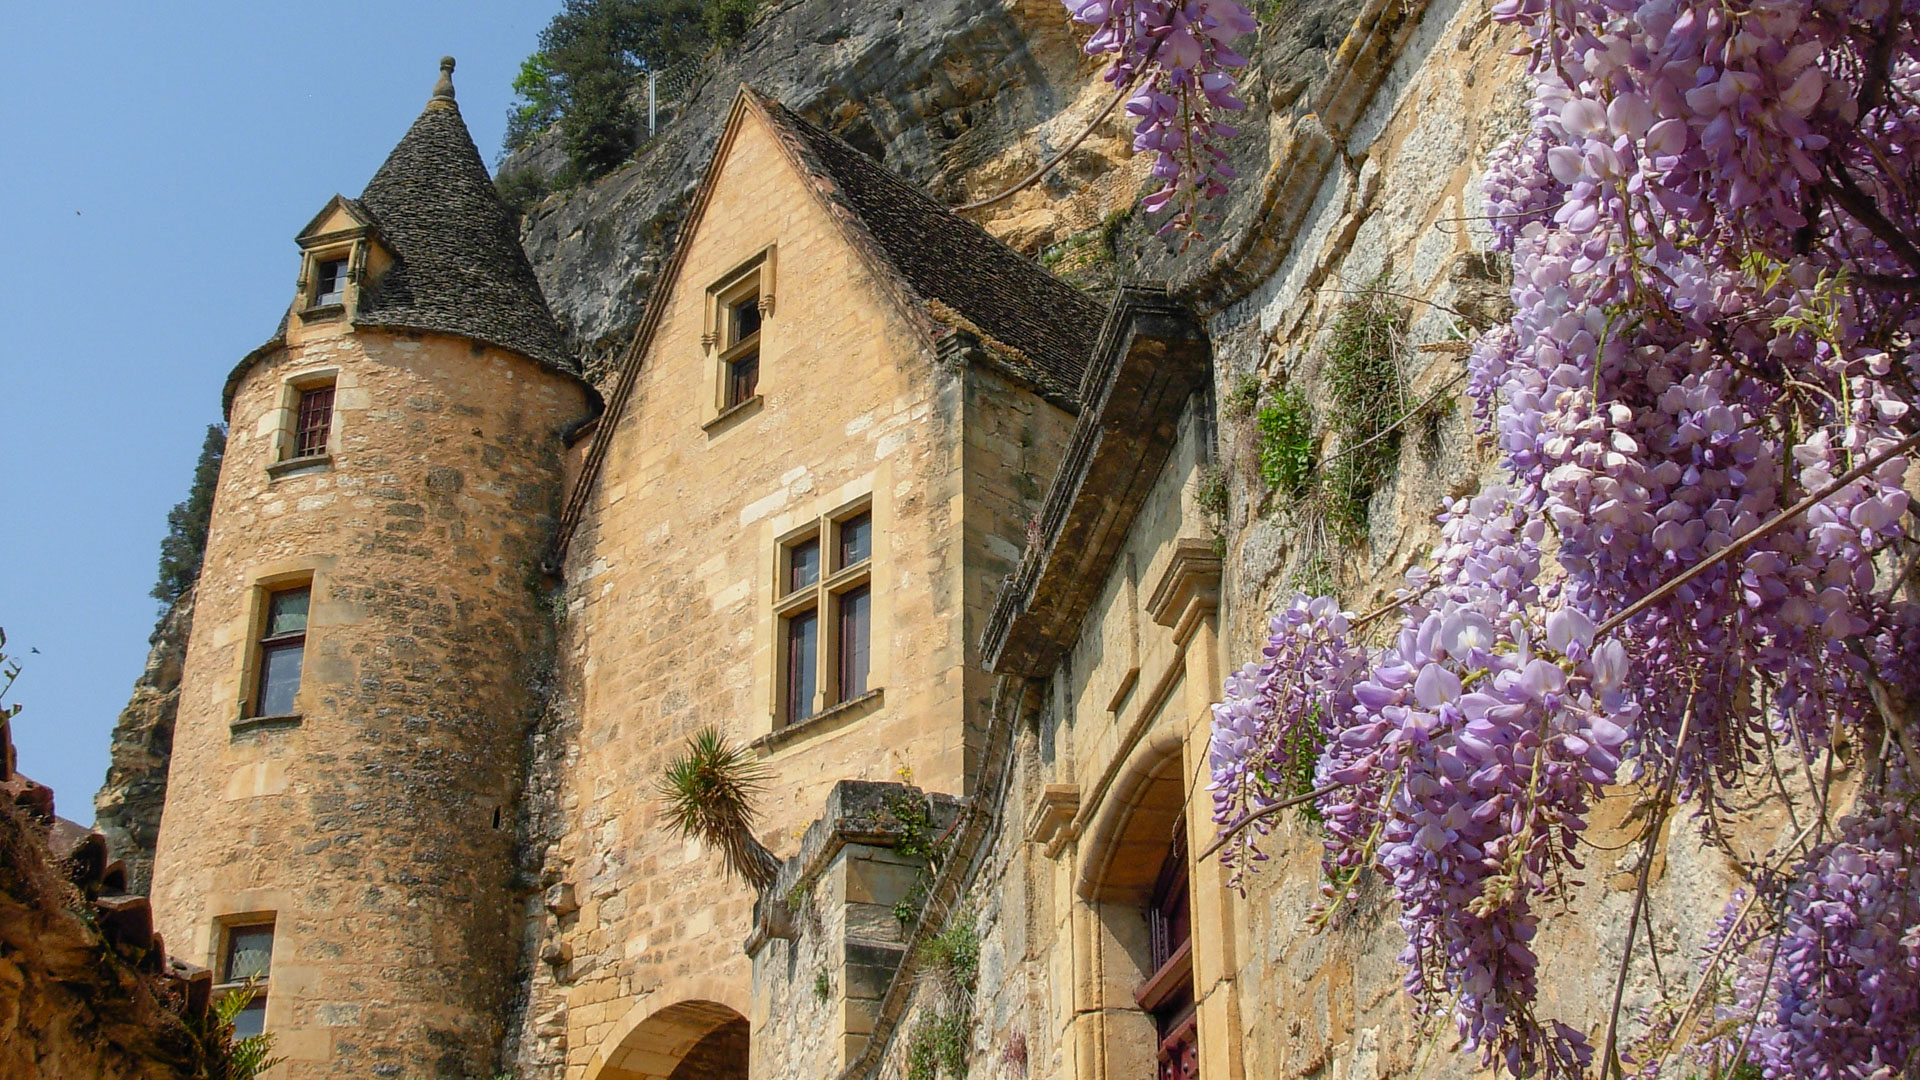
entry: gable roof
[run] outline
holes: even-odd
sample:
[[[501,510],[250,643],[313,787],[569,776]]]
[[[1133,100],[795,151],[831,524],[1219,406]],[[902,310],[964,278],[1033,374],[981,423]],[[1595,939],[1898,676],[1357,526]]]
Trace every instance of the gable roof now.
[[[973,222],[960,217],[839,138],[819,129],[774,99],[744,86],[741,94],[767,120],[835,217],[855,232],[857,245],[937,322],[987,338],[990,361],[1071,409],[1105,312],[1092,299],[1004,244]]]
[[[335,194],[296,236],[296,242],[304,242],[321,235],[320,228],[333,214],[336,208],[341,210],[361,228],[373,229],[375,225],[372,215],[358,200]]]
[[[363,299],[353,321],[358,326],[446,332],[505,348],[567,373],[580,371],[549,309],[520,243],[514,219],[499,197],[453,99],[449,82],[443,85],[367,185],[356,204],[372,216],[381,239],[395,257],[395,264]]]
[[[743,84],[737,93],[722,134],[693,195],[673,248],[625,354],[582,469],[565,500],[548,561],[557,566],[582,518],[611,441],[686,262],[687,255],[745,115],[750,112],[764,120],[791,163],[869,268],[877,275],[931,350],[964,334],[980,339],[982,358],[1067,411],[1078,413],[1078,392],[1104,313],[1092,300],[831,135],[811,125],[776,100]]]

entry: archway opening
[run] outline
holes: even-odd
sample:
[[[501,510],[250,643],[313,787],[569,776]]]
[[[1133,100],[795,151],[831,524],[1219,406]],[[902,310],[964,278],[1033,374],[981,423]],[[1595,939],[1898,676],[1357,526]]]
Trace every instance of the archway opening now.
[[[747,1080],[751,1029],[747,1019],[728,1006],[710,1001],[687,1001],[664,1007],[634,1028],[609,1055],[596,1080]]]
[[[1079,891],[1096,916],[1098,948],[1089,959],[1099,967],[1090,984],[1100,988],[1099,1009],[1107,1017],[1100,1060],[1107,1078],[1155,1076],[1162,1080],[1194,1080],[1198,1075],[1196,1008],[1192,962],[1189,856],[1184,827],[1185,790],[1179,742],[1169,739],[1140,748],[1114,785],[1108,810],[1097,817]]]

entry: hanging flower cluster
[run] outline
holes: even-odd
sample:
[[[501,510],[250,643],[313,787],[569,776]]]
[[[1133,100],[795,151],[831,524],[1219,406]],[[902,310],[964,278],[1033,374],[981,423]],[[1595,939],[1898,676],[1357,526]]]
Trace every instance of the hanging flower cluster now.
[[[1836,726],[1860,729],[1865,747],[1920,737],[1901,703],[1920,702],[1914,608],[1889,587],[1908,546],[1907,476],[1920,373],[1920,0],[1498,0],[1493,14],[1532,35],[1533,125],[1493,158],[1485,185],[1497,247],[1513,256],[1515,316],[1475,344],[1468,370],[1476,411],[1509,476],[1509,487],[1452,506],[1432,560],[1409,577],[1397,637],[1362,660],[1293,671],[1295,624],[1276,625],[1266,658],[1234,678],[1216,715],[1215,773],[1221,824],[1230,828],[1286,795],[1244,779],[1288,768],[1275,752],[1309,715],[1326,743],[1317,765],[1331,891],[1369,867],[1390,879],[1408,937],[1407,984],[1425,1010],[1450,1011],[1467,1045],[1519,1075],[1578,1076],[1593,1056],[1582,1033],[1534,1016],[1537,909],[1559,890],[1597,790],[1621,774],[1667,780],[1711,812],[1722,787],[1778,743],[1809,753],[1825,747]],[[1866,1026],[1844,1047],[1827,1023],[1895,1007],[1899,994],[1847,972],[1860,961],[1833,936],[1872,912],[1909,910],[1913,844],[1878,838],[1808,863],[1778,939],[1781,956],[1746,1046],[1771,1077],[1851,1076],[1849,1060],[1904,1061],[1906,1031]],[[1596,630],[1648,596],[1658,597],[1602,636]],[[1899,961],[1893,945],[1874,939],[1874,963]]]
[[[1088,55],[1115,54],[1105,79],[1117,86],[1131,85],[1144,74],[1145,80],[1127,104],[1127,111],[1136,118],[1134,149],[1155,154],[1152,174],[1161,186],[1142,200],[1147,212],[1175,211],[1158,232],[1196,232],[1203,217],[1201,204],[1227,192],[1227,182],[1235,176],[1221,144],[1238,133],[1220,115],[1245,110],[1245,103],[1236,96],[1236,72],[1248,62],[1230,46],[1237,38],[1258,28],[1252,14],[1236,0],[1064,0],[1073,20],[1096,28],[1084,46]]]

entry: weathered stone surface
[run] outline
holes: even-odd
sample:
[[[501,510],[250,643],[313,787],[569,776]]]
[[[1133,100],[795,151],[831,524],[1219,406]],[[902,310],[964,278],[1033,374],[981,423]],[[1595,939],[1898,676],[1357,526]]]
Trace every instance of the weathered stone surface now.
[[[109,767],[103,786],[94,798],[96,827],[106,836],[114,856],[126,864],[129,892],[146,895],[151,881],[152,863],[166,791],[181,677],[194,608],[191,589],[167,608],[150,639],[150,652],[144,670],[135,683],[131,699],[119,717],[112,736]]]

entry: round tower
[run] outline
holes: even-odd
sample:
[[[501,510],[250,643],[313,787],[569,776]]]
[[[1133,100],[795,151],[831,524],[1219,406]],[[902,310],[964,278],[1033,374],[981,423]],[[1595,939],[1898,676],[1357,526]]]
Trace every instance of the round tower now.
[[[335,196],[301,233],[297,295],[275,336],[236,366],[224,391],[229,433],[194,614],[152,892],[170,951],[208,964],[218,984],[251,984],[258,994],[239,1027],[272,1032],[288,1080],[327,1077],[490,1077],[516,956],[511,913],[514,814],[526,732],[549,661],[551,622],[538,573],[562,499],[564,438],[600,407],[569,354],[455,103],[448,58],[430,103],[356,200]]]

